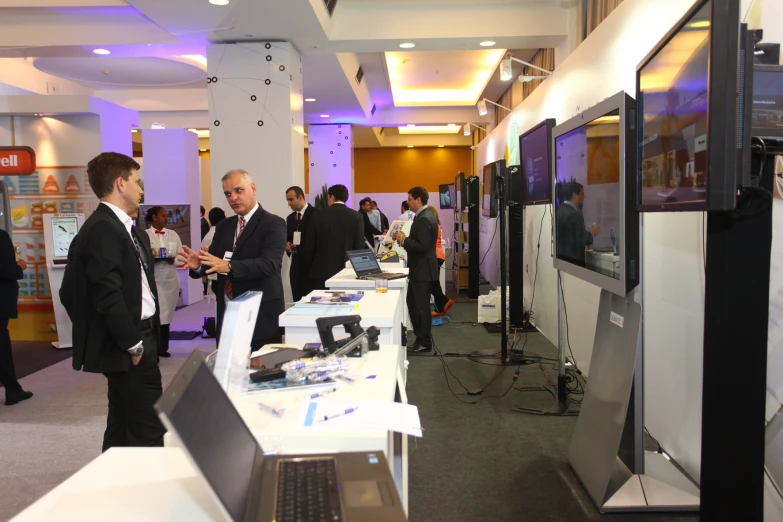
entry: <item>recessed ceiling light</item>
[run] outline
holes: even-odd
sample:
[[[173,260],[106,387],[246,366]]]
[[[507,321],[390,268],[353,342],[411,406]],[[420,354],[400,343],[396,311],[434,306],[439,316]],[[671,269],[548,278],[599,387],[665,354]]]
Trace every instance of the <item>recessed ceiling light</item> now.
[[[455,126],[457,125],[453,123],[449,123],[448,126]]]
[[[132,129],[131,131],[132,133],[136,133],[139,131],[136,129]]]
[[[201,152],[205,152],[208,150],[206,149],[202,149],[204,148],[198,150]]]
[[[209,0],[210,5],[211,4],[220,6],[227,5],[229,4],[229,0]]]
[[[444,148],[444,145],[438,145],[438,148]]]
[[[407,124],[407,127],[415,127],[415,124]]]
[[[314,102],[317,100],[314,98],[305,98],[304,101],[307,102]]]
[[[321,114],[320,117],[323,118],[328,118],[331,117],[327,114]]]
[[[110,51],[106,49],[99,48],[93,50],[93,53],[100,55],[109,55],[110,53]]]
[[[191,132],[195,132],[193,133],[197,132],[197,129],[193,128],[188,128],[187,130]]]
[[[414,148],[414,146],[412,145],[408,145],[407,148]]]
[[[406,49],[414,48],[415,46],[415,44],[413,43],[407,42],[406,43],[402,43],[398,46],[401,48]]]
[[[493,46],[497,43],[494,41],[484,41],[479,43],[479,45],[485,47]]]

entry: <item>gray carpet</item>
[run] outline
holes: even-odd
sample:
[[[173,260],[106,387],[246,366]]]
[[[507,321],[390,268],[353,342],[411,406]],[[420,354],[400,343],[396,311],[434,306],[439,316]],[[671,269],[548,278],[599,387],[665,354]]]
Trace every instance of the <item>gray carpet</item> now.
[[[620,521],[671,522],[698,521],[698,516],[658,514],[620,515],[600,515],[567,464],[566,455],[577,417],[543,417],[512,412],[509,407],[519,404],[538,409],[548,409],[553,399],[545,393],[510,390],[503,398],[488,398],[473,405],[460,403],[448,389],[441,361],[434,357],[411,357],[407,385],[409,401],[418,406],[425,432],[422,439],[412,440],[409,467],[409,519],[416,522],[503,521],[582,521],[605,520]],[[466,353],[481,349],[500,348],[500,336],[487,333],[481,325],[459,328],[458,321],[475,321],[477,304],[456,303],[448,314],[454,324],[433,328],[433,338],[441,351]],[[444,357],[444,361],[468,389],[481,389],[501,369],[476,363],[465,359]],[[547,383],[537,364],[522,367],[515,387],[538,386]],[[528,334],[527,349],[546,357],[556,357],[556,350],[542,335]],[[505,370],[485,392],[483,396],[500,396],[512,385],[515,366]],[[457,393],[466,393],[450,375],[451,388]],[[479,397],[460,395],[462,400],[473,401]]]

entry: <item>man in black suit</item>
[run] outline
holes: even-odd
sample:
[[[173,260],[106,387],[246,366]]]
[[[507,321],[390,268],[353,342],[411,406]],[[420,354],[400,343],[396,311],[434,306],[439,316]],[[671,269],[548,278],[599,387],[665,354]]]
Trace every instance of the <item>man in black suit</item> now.
[[[328,189],[328,208],[319,212],[314,232],[308,235],[307,252],[312,258],[310,275],[314,285],[313,289],[326,289],[325,282],[343,269],[347,260],[347,251],[367,248],[364,244],[364,222],[361,214],[347,207],[345,203],[348,197],[348,189],[343,185],[334,185]]]
[[[375,235],[382,235],[382,231],[375,227],[370,220],[369,214],[373,211],[372,206],[372,202],[370,198],[365,198],[360,201],[360,209],[359,211],[363,218],[364,234],[365,239],[369,245],[374,246],[375,244]]]
[[[586,230],[582,208],[585,197],[584,188],[581,184],[575,181],[571,181],[564,186],[564,203],[557,209],[557,247],[558,257],[580,266],[584,267],[586,263],[585,258],[585,247],[593,242],[594,236],[600,232],[600,227],[594,223]]]
[[[0,383],[5,388],[6,406],[14,405],[33,396],[32,392],[23,390],[16,377],[11,347],[11,341],[8,329],[9,319],[18,317],[17,301],[18,297],[18,285],[17,281],[23,277],[23,272],[27,266],[25,260],[15,260],[15,251],[9,234],[4,230],[0,229]]]
[[[245,170],[235,169],[222,176],[222,185],[225,197],[236,215],[222,221],[217,225],[213,241],[208,251],[197,252],[184,245],[178,260],[187,264],[192,278],[199,278],[206,274],[218,273],[218,279],[211,284],[217,299],[217,336],[219,340],[226,301],[250,291],[263,291],[263,296],[251,342],[251,348],[256,351],[266,344],[280,343],[283,337],[279,329],[279,316],[285,309],[281,269],[286,243],[286,227],[283,219],[264,210],[257,201],[255,182]]]
[[[135,446],[162,446],[164,430],[153,408],[162,391],[157,352],[159,329],[156,287],[152,265],[153,258],[148,235],[132,226],[132,219],[128,214],[138,208],[143,192],[138,174],[139,164],[124,154],[110,152],[100,154],[88,163],[87,171],[90,186],[101,202],[84,224],[72,242],[59,296],[73,323],[73,369],[103,374],[107,377],[109,406],[102,451],[112,447]]]
[[[286,218],[287,234],[286,252],[291,259],[290,274],[290,281],[293,299],[297,301],[312,291],[312,284],[310,276],[312,257],[306,254],[307,238],[314,226],[317,212],[315,208],[307,204],[303,190],[296,185],[288,189],[286,193],[287,204],[293,212]]]
[[[205,209],[202,204],[200,207],[200,216],[201,238],[202,242],[208,232],[210,227],[209,223],[205,217]]]
[[[409,209],[416,213],[408,238],[401,230],[395,234],[395,239],[406,251],[408,256],[409,282],[406,301],[416,340],[413,346],[407,352],[415,355],[432,351],[431,328],[430,295],[432,282],[438,280],[438,267],[436,253],[436,246],[438,234],[438,224],[437,219],[427,205],[429,196],[427,190],[417,185],[408,192],[408,201]]]

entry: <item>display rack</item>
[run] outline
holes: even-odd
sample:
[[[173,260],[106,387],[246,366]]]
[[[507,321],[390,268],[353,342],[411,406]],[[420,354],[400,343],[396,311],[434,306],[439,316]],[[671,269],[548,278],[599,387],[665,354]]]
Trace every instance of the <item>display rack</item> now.
[[[464,210],[455,210],[454,215],[454,232],[452,266],[452,282],[457,292],[466,291],[469,289],[469,247],[468,242],[469,238],[468,211]]]

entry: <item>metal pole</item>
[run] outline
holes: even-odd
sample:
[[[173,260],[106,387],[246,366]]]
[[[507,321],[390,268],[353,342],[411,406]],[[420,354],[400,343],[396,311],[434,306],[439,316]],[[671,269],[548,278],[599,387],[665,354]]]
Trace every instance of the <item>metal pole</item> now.
[[[564,295],[562,289],[562,274],[558,269],[557,274],[558,310],[558,355],[559,365],[557,389],[558,387],[558,402],[562,412],[566,411],[567,407],[566,378],[566,367],[565,342],[563,332],[564,325],[563,316],[563,307]]]

